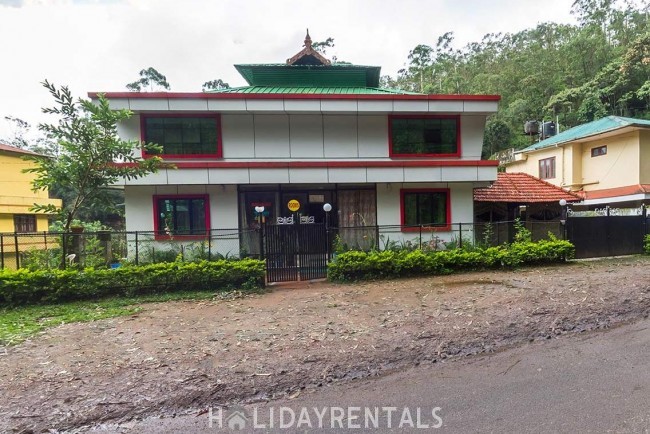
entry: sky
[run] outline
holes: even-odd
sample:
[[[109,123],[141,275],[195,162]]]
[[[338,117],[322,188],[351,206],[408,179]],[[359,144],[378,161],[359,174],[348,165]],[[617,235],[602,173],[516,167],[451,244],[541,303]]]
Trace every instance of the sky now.
[[[172,91],[199,92],[204,82],[219,78],[233,86],[246,85],[232,65],[240,63],[282,63],[301,49],[307,27],[314,42],[333,37],[336,45],[326,54],[355,64],[382,66],[382,75],[394,75],[406,64],[408,52],[418,44],[436,45],[437,37],[448,31],[454,31],[456,48],[481,39],[487,33],[516,32],[543,22],[576,23],[570,12],[571,0],[547,0],[543,2],[528,0],[332,0],[323,1],[267,0],[0,0],[0,138],[6,138],[14,132],[4,116],[18,117],[34,124],[53,121],[50,115],[41,114],[41,107],[53,106],[53,100],[40,83],[45,79],[57,85],[67,85],[76,97],[87,97],[88,91],[126,91],[125,84],[137,80],[140,69],[153,67],[166,76]]]

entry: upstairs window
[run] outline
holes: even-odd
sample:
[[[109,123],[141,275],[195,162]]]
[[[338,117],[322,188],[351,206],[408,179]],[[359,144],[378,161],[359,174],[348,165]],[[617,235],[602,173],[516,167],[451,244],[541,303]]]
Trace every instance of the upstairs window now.
[[[162,146],[162,156],[180,158],[197,158],[208,157],[221,158],[220,118],[214,115],[204,116],[153,116],[143,115],[142,122],[143,141],[147,143],[154,143]]]
[[[556,177],[556,164],[555,166],[556,159],[557,158],[553,157],[548,158],[539,160],[539,179],[551,179]]]
[[[27,214],[25,215],[14,215],[14,231],[21,233],[27,233],[36,232],[37,230],[36,220],[36,216]]]
[[[596,148],[591,148],[591,157],[595,157],[605,155],[607,154],[607,146],[605,145],[606,146],[594,147]]]
[[[459,116],[389,116],[390,155],[396,157],[404,156],[443,157],[460,156],[460,121]]]
[[[170,197],[158,196],[154,196],[155,227],[156,235],[160,237],[191,236],[206,236],[209,229],[209,208],[207,195],[193,195],[191,196],[168,196]]]
[[[419,230],[419,225],[427,226],[434,230],[445,230],[449,229],[450,219],[449,189],[403,189],[401,192],[401,200],[402,222],[402,226],[415,226],[410,228],[408,227],[403,228],[404,231],[413,230]]]

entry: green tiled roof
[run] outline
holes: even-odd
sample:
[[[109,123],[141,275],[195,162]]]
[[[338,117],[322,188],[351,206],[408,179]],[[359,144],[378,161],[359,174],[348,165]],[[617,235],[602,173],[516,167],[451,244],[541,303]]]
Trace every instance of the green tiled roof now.
[[[353,94],[357,95],[366,94],[415,94],[397,89],[389,89],[374,87],[312,87],[290,86],[245,86],[240,87],[211,91],[217,93],[255,94],[312,94],[316,95],[323,94]]]
[[[374,66],[364,66],[341,63],[330,65],[298,65],[276,64],[256,64],[234,65],[250,86],[286,86],[325,87],[379,87],[380,67]]]
[[[525,148],[517,152],[528,152],[566,143],[572,141],[596,135],[626,127],[650,127],[650,120],[639,119],[614,116],[608,116],[598,120],[577,126]]]

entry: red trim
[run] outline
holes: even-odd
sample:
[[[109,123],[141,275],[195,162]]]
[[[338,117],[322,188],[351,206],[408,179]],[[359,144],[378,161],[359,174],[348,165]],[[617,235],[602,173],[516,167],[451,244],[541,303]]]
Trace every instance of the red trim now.
[[[210,215],[209,194],[179,194],[177,195],[153,195],[153,207],[154,229],[154,238],[157,240],[170,240],[172,237],[168,235],[160,235],[159,232],[158,218],[159,214],[158,201],[161,199],[191,199],[202,198],[205,202],[205,225],[206,235],[175,235],[172,239],[179,240],[199,240],[206,239],[209,235],[211,227],[210,224]]]
[[[398,157],[435,158],[457,158],[461,156],[461,140],[460,119],[460,115],[388,115],[388,128],[389,150],[389,157],[393,158]],[[456,119],[457,149],[456,153],[442,154],[403,154],[393,153],[392,119]]]
[[[142,152],[142,158],[149,158],[156,156],[163,158],[176,159],[194,159],[223,158],[223,152],[221,128],[221,117],[219,113],[202,114],[190,113],[164,113],[162,114],[140,114],[140,129],[141,141],[147,143],[145,135],[145,121],[149,118],[214,118],[217,130],[217,135],[216,152],[211,154],[147,154],[143,148]]]
[[[417,189],[400,189],[400,213],[402,232],[418,232],[421,230],[431,232],[443,232],[451,230],[451,198],[450,189],[430,188],[421,188]],[[404,200],[405,194],[410,193],[429,193],[429,192],[433,193],[440,192],[446,193],[446,226],[441,226],[421,227],[406,227],[406,222]]]
[[[102,94],[109,99],[155,99],[159,98],[166,99],[223,99],[227,100],[238,99],[253,99],[265,100],[269,99],[322,100],[431,100],[442,101],[446,100],[455,101],[461,100],[478,101],[501,101],[501,95],[427,95],[379,94],[254,94],[220,93],[196,92],[185,93],[181,92],[88,92],[88,98],[97,98],[97,94]]]
[[[273,162],[251,161],[200,161],[192,162],[186,161],[171,163],[177,168],[188,168],[192,169],[205,168],[321,168],[338,168],[391,167],[497,167],[499,162],[495,160],[386,160],[374,161],[361,160],[357,161],[283,161]],[[116,163],[120,165],[131,166],[135,165],[135,163]]]

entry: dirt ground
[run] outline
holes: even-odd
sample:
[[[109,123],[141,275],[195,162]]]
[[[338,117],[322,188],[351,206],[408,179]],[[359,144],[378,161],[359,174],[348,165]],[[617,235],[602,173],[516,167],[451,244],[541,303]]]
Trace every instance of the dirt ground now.
[[[79,428],[105,422],[122,422],[146,416],[200,412],[208,406],[294,397],[330,383],[383,374],[422,363],[435,363],[462,356],[498,350],[535,339],[549,339],[561,334],[609,327],[650,315],[650,258],[629,258],[574,262],[568,265],[343,285],[325,282],[271,287],[270,292],[229,300],[147,304],[139,314],[89,323],[68,324],[49,330],[19,346],[0,348],[0,432],[36,432]]]

